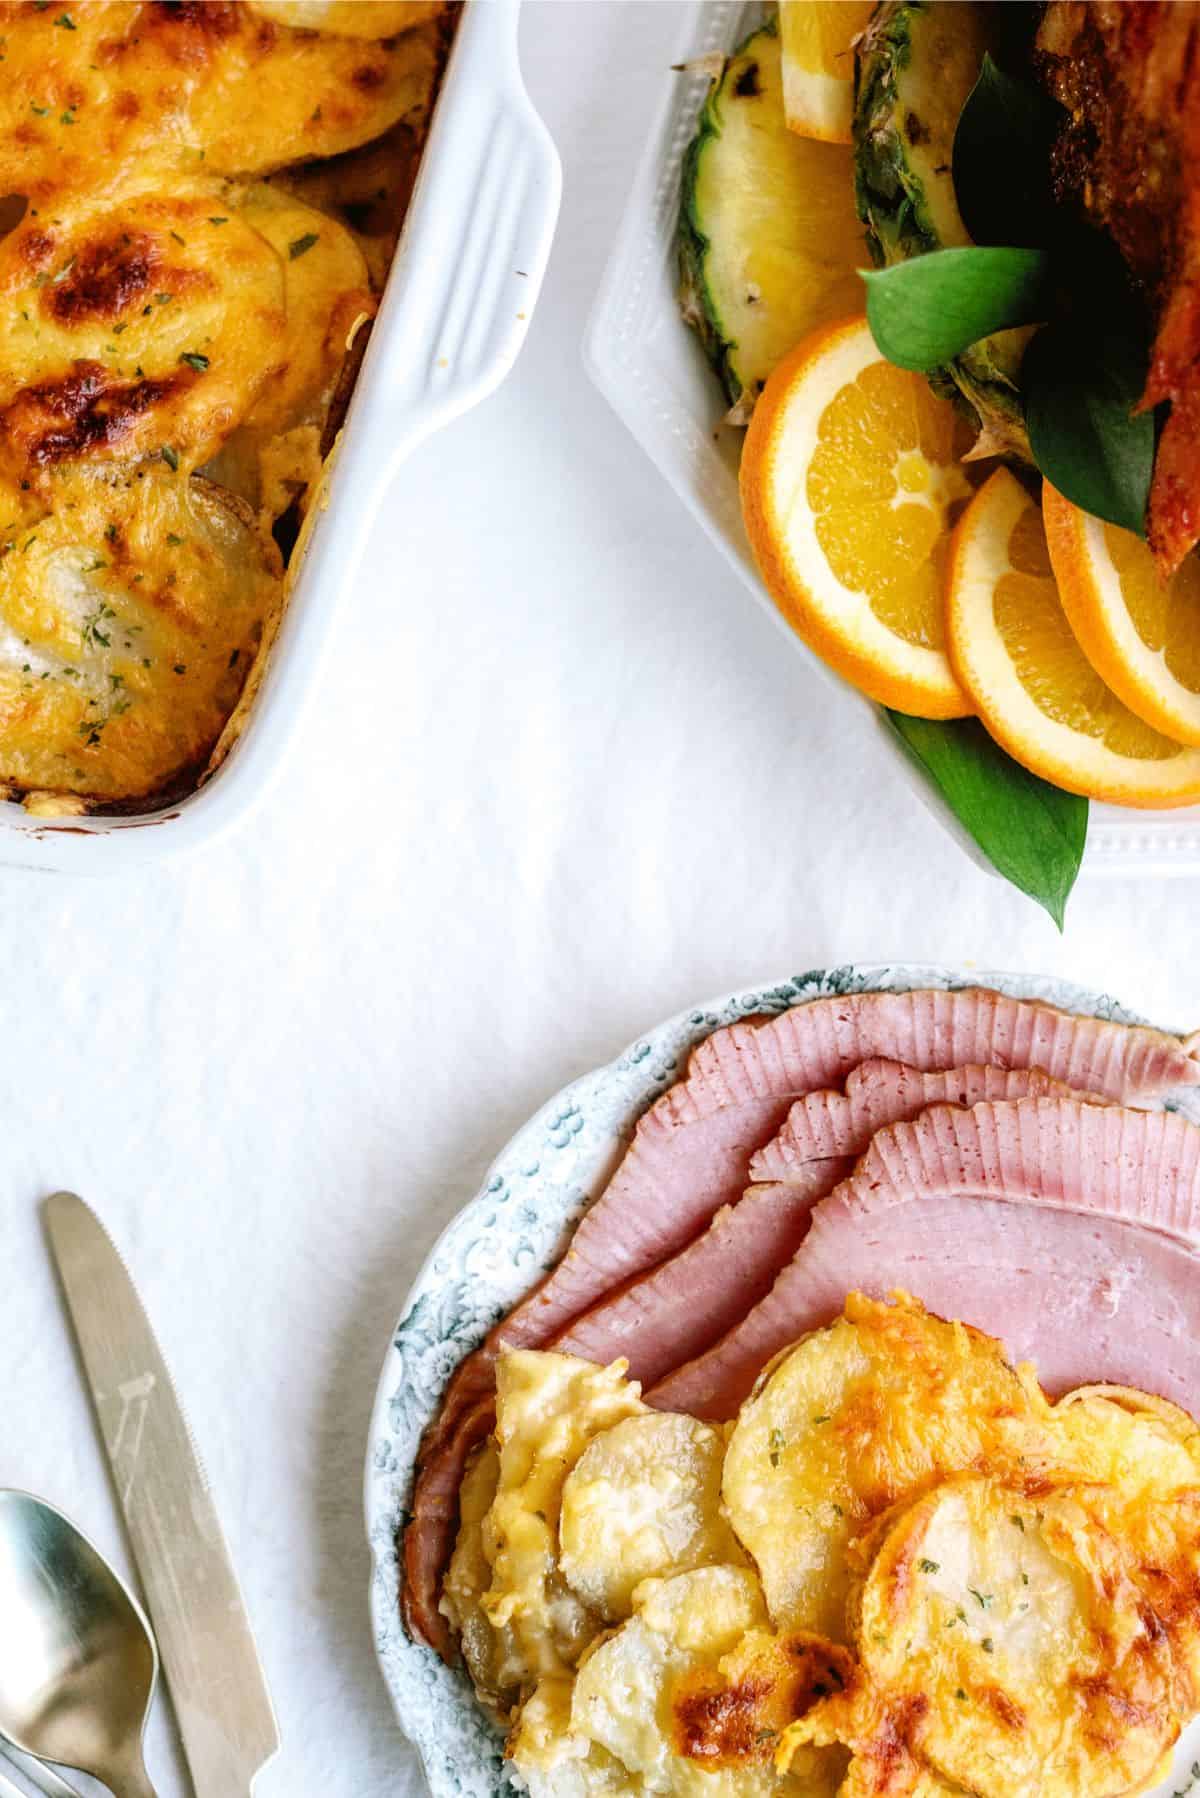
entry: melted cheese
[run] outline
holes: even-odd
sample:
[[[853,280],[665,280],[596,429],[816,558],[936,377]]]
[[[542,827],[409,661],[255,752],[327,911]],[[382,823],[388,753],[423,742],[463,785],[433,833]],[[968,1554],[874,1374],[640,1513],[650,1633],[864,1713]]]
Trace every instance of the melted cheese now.
[[[133,170],[241,175],[352,150],[427,106],[439,62],[440,32],[437,20],[385,42],[297,31],[266,19],[238,0],[71,0],[43,9],[20,0],[0,4],[0,32],[5,38],[4,82],[0,85],[0,183],[39,198],[70,188],[85,190],[94,184],[98,165],[109,181]]]
[[[998,1343],[962,1325],[943,1322],[911,1304],[887,1305],[853,1295],[844,1318],[805,1339],[782,1357],[741,1410],[726,1456],[723,1492],[734,1529],[759,1566],[772,1616],[781,1627],[811,1629],[843,1641],[849,1576],[848,1545],[873,1516],[934,1479],[987,1461],[1010,1465],[1016,1456],[1042,1454],[1048,1409],[1036,1389],[1009,1366]]]
[[[659,1793],[684,1798],[766,1798],[777,1793],[803,1798],[832,1798],[845,1766],[845,1755],[820,1749],[801,1756],[789,1774],[776,1773],[772,1761],[775,1731],[763,1723],[780,1670],[776,1664],[763,1678],[774,1644],[766,1629],[766,1611],[755,1575],[740,1567],[712,1566],[667,1579],[646,1581],[637,1591],[634,1616],[587,1654],[572,1688],[560,1679],[543,1683],[526,1708],[508,1749],[515,1768],[536,1798],[561,1798],[562,1793]],[[725,1688],[736,1692],[744,1675],[753,1690],[749,1712],[742,1711],[737,1753],[726,1740],[721,1753],[707,1752],[689,1732],[704,1700]]]
[[[218,764],[241,727],[287,592],[272,525],[296,500],[302,517],[354,380],[354,339],[374,313],[432,102],[445,34],[432,6],[399,37],[299,29],[229,0],[67,0],[53,7],[0,1],[4,75],[0,90],[0,270],[0,784],[44,815],[55,806],[118,806],[178,792]],[[356,235],[346,221],[357,189],[351,166],[359,151],[399,205],[385,232]],[[312,156],[334,160],[313,188],[321,204],[253,177]]]
[[[611,1622],[631,1615],[634,1589],[646,1578],[682,1572],[707,1564],[738,1564],[745,1558],[721,1510],[720,1489],[725,1444],[722,1432],[688,1417],[658,1412],[628,1419],[593,1439],[569,1474],[563,1488],[560,1530],[560,1567],[569,1584],[593,1610]]]
[[[860,1759],[860,1784],[873,1767],[879,1790],[906,1790],[921,1769],[986,1798],[1036,1791],[1046,1798],[1095,1798],[1140,1788],[1155,1776],[1179,1732],[1170,1647],[1143,1610],[1128,1574],[1126,1547],[1090,1520],[1071,1489],[1031,1500],[1019,1489],[985,1477],[948,1482],[904,1510],[883,1536],[855,1608],[862,1673],[788,1731],[788,1742],[820,1740],[831,1716]]]
[[[254,11],[278,24],[300,30],[321,31],[340,36],[377,39],[389,38],[435,18],[442,9],[442,0],[249,0]]]
[[[53,510],[11,528],[13,520],[0,517],[0,780],[22,787],[122,798],[145,795],[202,766],[230,715],[279,602],[281,568],[277,551],[260,538],[249,510],[211,483],[159,466],[108,477],[66,470],[55,479]]]
[[[288,329],[284,265],[273,242],[228,205],[218,188],[181,193],[134,192],[117,201],[97,196],[38,210],[0,243],[0,445],[8,474],[36,476],[65,462],[146,456],[166,448],[190,468],[205,460],[246,412],[277,364]]]
[[[599,1620],[567,1585],[558,1566],[558,1527],[564,1480],[593,1438],[617,1422],[644,1411],[638,1385],[625,1379],[626,1362],[603,1369],[573,1357],[534,1351],[511,1351],[498,1360],[496,1433],[500,1460],[497,1493],[483,1526],[484,1551],[492,1568],[492,1582],[481,1603],[494,1629],[509,1632],[514,1650],[500,1671],[503,1685],[526,1685],[547,1674],[559,1674],[572,1667],[599,1627]]]

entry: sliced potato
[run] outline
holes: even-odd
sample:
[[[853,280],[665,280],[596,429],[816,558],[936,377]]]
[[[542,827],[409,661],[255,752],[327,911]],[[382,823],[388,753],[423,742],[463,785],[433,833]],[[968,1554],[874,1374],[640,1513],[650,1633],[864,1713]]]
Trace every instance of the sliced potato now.
[[[60,29],[61,10],[18,0],[0,0],[0,33],[4,38],[4,81],[0,89],[0,193],[27,193],[41,203],[94,186],[100,169],[106,185],[163,175],[166,188],[181,174],[248,175],[355,149],[406,118],[425,114],[436,86],[441,50],[442,24],[435,18],[384,41],[271,27],[247,5],[143,4],[138,0],[88,0],[68,10],[75,29]]]
[[[1098,1528],[1069,1491],[1034,1500],[995,1480],[967,1478],[941,1486],[903,1511],[884,1538],[861,1593],[856,1635],[871,1694],[871,1735],[891,1739],[907,1718],[907,1743],[937,1773],[984,1798],[1007,1798],[1015,1791],[1036,1791],[1044,1798],[1093,1798],[1138,1788],[1152,1778],[1179,1731],[1170,1648],[1154,1619],[1146,1619],[1117,1541]]]
[[[362,148],[339,157],[283,169],[270,177],[271,185],[336,218],[351,232],[367,260],[373,291],[382,291],[418,172],[427,109],[418,109],[382,136]]]
[[[158,463],[140,471],[61,469],[53,478],[52,512],[14,526],[11,517],[0,517],[0,780],[20,790],[76,793],[111,801],[146,797],[203,764],[235,706],[265,633],[270,634],[280,601],[282,569],[275,545],[260,538],[248,508],[212,483]]]
[[[372,317],[375,309],[365,258],[351,234],[334,219],[264,182],[250,188],[239,203],[239,216],[270,243],[279,256],[284,275],[286,338],[277,351],[275,371],[247,416],[246,424],[262,431],[284,431],[296,425],[323,421],[350,345],[351,332],[358,321]]]
[[[643,1584],[637,1595],[635,1616],[590,1651],[577,1674],[566,1717],[566,1686],[545,1681],[525,1710],[509,1746],[513,1762],[536,1798],[600,1792],[655,1793],[677,1798],[761,1798],[778,1793],[814,1798],[834,1792],[846,1759],[836,1751],[814,1751],[800,1771],[781,1777],[773,1767],[775,1730],[759,1721],[785,1700],[793,1668],[773,1648],[761,1594],[753,1574],[744,1568],[717,1566]],[[737,1725],[717,1742],[696,1732],[705,1721],[732,1717]],[[734,1672],[747,1675],[732,1706],[723,1663],[732,1655]]]
[[[205,470],[261,510],[267,527],[294,499],[313,485],[320,467],[322,445],[338,419],[330,416],[343,402],[343,388],[353,371],[359,330],[373,317],[376,307],[365,259],[353,235],[334,218],[313,209],[280,188],[258,182],[238,200],[238,215],[273,247],[284,273],[284,326],[272,348],[272,371],[238,425]]]
[[[1200,1619],[1195,1596],[1200,1567],[1200,1430],[1189,1415],[1165,1400],[1119,1387],[1083,1388],[1061,1399],[1053,1410],[1068,1477],[1080,1481],[1080,1503],[1103,1530],[1121,1540],[1131,1558],[1131,1578],[1168,1633],[1183,1688],[1185,1709],[1200,1710]]]
[[[209,457],[249,408],[277,361],[286,326],[284,266],[273,245],[228,205],[218,184],[165,193],[138,190],[116,199],[104,192],[31,213],[0,244],[0,442],[9,474],[46,479],[46,471],[71,462],[122,459],[163,452],[189,468]]]
[[[500,1477],[499,1453],[494,1438],[490,1438],[472,1456],[459,1491],[460,1522],[455,1548],[446,1574],[440,1608],[458,1635],[464,1659],[481,1703],[498,1719],[504,1720],[519,1695],[516,1686],[505,1683],[505,1668],[514,1653],[509,1631],[493,1629],[481,1602],[492,1580],[492,1568],[484,1549],[483,1524],[495,1497]]]
[[[503,1685],[531,1686],[539,1677],[567,1672],[600,1628],[600,1621],[565,1582],[558,1567],[558,1524],[564,1480],[593,1437],[621,1420],[644,1411],[638,1385],[625,1379],[625,1361],[602,1368],[574,1357],[519,1349],[502,1354],[497,1364],[497,1409],[495,1433],[500,1452],[497,1492],[483,1525],[483,1548],[493,1575],[481,1604],[494,1630],[508,1633],[513,1648],[500,1671]]]
[[[444,0],[250,0],[253,10],[276,23],[290,28],[356,38],[383,39],[397,35],[438,16],[444,9]]]
[[[1036,1386],[1007,1365],[1000,1344],[961,1324],[943,1322],[908,1301],[888,1305],[851,1294],[844,1317],[786,1352],[744,1405],[728,1445],[723,1482],[723,1497],[732,1527],[759,1567],[772,1619],[780,1628],[810,1630],[840,1642],[846,1639],[845,1606],[849,1588],[848,1546],[874,1516],[936,1479],[975,1465],[981,1456],[1004,1468],[1020,1456],[1044,1455],[1048,1410]]]
[[[720,1491],[725,1442],[722,1433],[708,1425],[677,1414],[655,1412],[627,1419],[593,1439],[568,1476],[563,1489],[560,1529],[560,1568],[573,1590],[607,1622],[631,1616],[634,1590],[644,1579],[682,1573],[703,1565],[743,1562],[743,1553],[721,1512]]]

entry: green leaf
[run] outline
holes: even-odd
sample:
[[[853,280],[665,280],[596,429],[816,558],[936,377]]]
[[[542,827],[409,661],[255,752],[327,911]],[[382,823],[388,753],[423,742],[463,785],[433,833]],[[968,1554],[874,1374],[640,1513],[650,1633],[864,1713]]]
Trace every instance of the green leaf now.
[[[1030,445],[1040,471],[1061,493],[1085,511],[1143,536],[1155,447],[1154,415],[1135,412],[1147,379],[1148,349],[1143,331],[1135,323],[1121,329],[1121,320],[1110,320],[1106,307],[1104,324],[1076,318],[1050,324],[1033,338],[1022,361],[1021,384]]]
[[[993,741],[978,720],[928,721],[889,711],[885,716],[911,756],[1000,874],[1044,908],[1062,931],[1066,904],[1079,871],[1087,833],[1088,801],[1057,788],[1022,768]]]
[[[1055,205],[1051,177],[1051,149],[1066,114],[1038,85],[1008,76],[985,54],[980,74],[958,118],[953,147],[953,180],[958,207],[969,234],[976,244],[1046,246],[1060,242],[1063,225],[1062,208]]]
[[[878,349],[890,362],[912,371],[931,372],[995,331],[1045,320],[1052,310],[1054,297],[1050,258],[1046,251],[1024,248],[964,247],[935,251],[878,271],[862,271],[867,287],[867,317]]]

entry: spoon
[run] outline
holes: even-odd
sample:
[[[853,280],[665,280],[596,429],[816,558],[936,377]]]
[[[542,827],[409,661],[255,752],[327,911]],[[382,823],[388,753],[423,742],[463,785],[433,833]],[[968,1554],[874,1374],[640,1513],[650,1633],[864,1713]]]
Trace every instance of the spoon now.
[[[18,1491],[0,1489],[0,1735],[36,1759],[75,1768],[104,1782],[116,1798],[157,1798],[144,1767],[142,1740],[158,1676],[158,1655],[150,1627],[137,1601],[96,1549],[66,1517],[45,1502]]]

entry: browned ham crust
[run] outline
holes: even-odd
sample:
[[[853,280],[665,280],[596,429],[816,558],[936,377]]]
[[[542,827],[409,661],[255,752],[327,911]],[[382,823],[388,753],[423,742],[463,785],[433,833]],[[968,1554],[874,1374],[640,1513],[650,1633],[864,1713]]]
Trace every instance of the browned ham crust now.
[[[1071,118],[1057,152],[1059,185],[1111,233],[1130,269],[1153,302],[1157,328],[1143,406],[1169,404],[1170,410],[1157,450],[1148,513],[1148,536],[1163,575],[1171,574],[1200,536],[1200,0],[1051,0],[1038,33],[1039,58],[1051,91],[1068,109]]]

